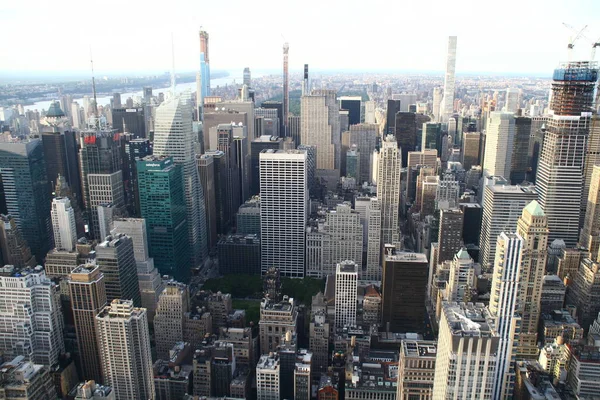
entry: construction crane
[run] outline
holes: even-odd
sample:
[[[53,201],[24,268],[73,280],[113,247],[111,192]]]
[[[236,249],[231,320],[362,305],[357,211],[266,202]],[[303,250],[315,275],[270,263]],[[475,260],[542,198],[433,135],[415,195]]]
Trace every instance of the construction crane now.
[[[572,50],[574,47],[576,41],[581,37],[583,37],[583,32],[587,29],[587,25],[586,25],[582,28],[579,30],[572,26],[566,23],[563,23],[563,25],[573,32],[575,36],[570,38],[568,45],[568,61],[572,61]]]

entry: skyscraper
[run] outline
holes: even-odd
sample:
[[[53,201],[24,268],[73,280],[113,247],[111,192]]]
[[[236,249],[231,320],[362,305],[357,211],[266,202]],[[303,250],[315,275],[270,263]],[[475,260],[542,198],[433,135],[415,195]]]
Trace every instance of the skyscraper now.
[[[55,198],[52,202],[51,216],[54,233],[54,244],[57,249],[62,250],[71,251],[75,249],[77,238],[74,211],[68,198]]]
[[[356,182],[360,184],[366,182],[370,182],[372,177],[372,166],[371,157],[376,148],[376,144],[378,135],[378,126],[375,124],[359,124],[350,126],[350,144],[356,144],[360,155],[360,172]]]
[[[88,226],[89,233],[96,239],[101,241],[99,223],[97,211],[97,206],[115,200],[121,202],[118,206],[124,205],[123,180],[121,170],[122,166],[120,137],[113,131],[100,131],[92,130],[81,133],[80,142],[80,168],[84,208],[84,218]]]
[[[492,271],[492,265],[496,250],[496,239],[501,232],[513,232],[524,207],[532,201],[538,199],[538,193],[531,187],[496,185],[490,185],[484,187],[485,193],[483,204],[483,209],[482,224],[480,236],[480,262],[484,270]]]
[[[400,193],[401,155],[395,139],[393,135],[387,135],[382,144],[378,157],[377,192],[377,196],[381,203],[381,225],[382,233],[381,237],[383,244],[393,244],[399,241],[399,229],[398,225]]]
[[[142,308],[135,308],[132,301],[115,299],[96,316],[96,326],[104,383],[110,385],[115,392],[115,400],[146,400],[155,398],[149,330],[146,310]]]
[[[206,213],[207,235],[209,248],[213,248],[217,243],[217,215],[216,192],[215,161],[211,154],[203,154],[201,155],[197,155],[197,159],[200,181],[205,191],[204,196]]]
[[[208,250],[207,243],[206,214],[204,200],[204,191],[201,185],[194,152],[194,143],[198,140],[193,131],[191,101],[185,96],[180,95],[172,97],[161,104],[156,110],[154,144],[154,156],[171,156],[176,164],[181,165],[184,186],[186,218],[188,226],[188,245],[191,267],[199,267],[206,258]]]
[[[528,171],[528,157],[529,143],[531,135],[532,119],[528,117],[515,117],[515,132],[513,144],[510,173],[510,180],[512,184],[519,184],[526,180],[526,176]]]
[[[517,223],[517,233],[525,240],[521,257],[522,262],[520,284],[521,288],[519,295],[520,312],[522,321],[517,352],[518,358],[535,358],[538,353],[538,323],[541,313],[541,299],[543,278],[545,274],[548,254],[548,228],[546,216],[538,202],[534,200],[525,207]]]
[[[596,261],[600,245],[600,165],[594,165],[590,184],[585,217],[579,240],[579,245],[589,250],[591,254],[591,259]]]
[[[0,173],[7,212],[13,217],[23,236],[37,260],[43,260],[51,245],[51,232],[52,228],[50,214],[50,186],[47,180],[42,142],[39,138],[24,141],[0,143]]]
[[[141,215],[146,221],[148,229],[148,239],[150,254],[154,259],[155,264],[160,273],[174,276],[177,280],[186,281],[189,274],[189,247],[188,234],[182,173],[182,166],[174,163],[172,157],[165,157],[149,156],[137,162]]]
[[[107,301],[111,301],[115,299],[131,300],[136,304],[140,304],[141,300],[137,275],[137,267],[134,256],[132,239],[124,234],[117,233],[115,236],[107,236],[106,240],[96,246],[96,259],[100,269],[104,276]]]
[[[200,66],[201,88],[201,101],[203,102],[205,97],[211,95],[210,84],[210,70],[209,47],[209,35],[206,31],[202,30],[199,32],[200,44]],[[199,104],[198,107],[202,107],[202,104]]]
[[[280,132],[280,136],[288,137],[287,127],[288,125],[289,105],[289,76],[288,63],[289,45],[286,41],[283,46],[283,122],[285,126],[285,132]]]
[[[343,328],[346,326],[356,326],[358,278],[358,267],[355,262],[348,260],[337,264],[335,276],[335,320],[334,324],[336,328]]]
[[[339,178],[341,163],[341,151],[339,106],[336,100],[336,92],[332,90],[313,90],[311,94],[304,95],[301,99],[301,144],[308,145],[312,145],[318,147],[316,165],[317,175],[326,179],[329,186],[335,187]]]
[[[339,98],[340,105],[340,109],[349,110],[349,126],[360,124],[361,120],[361,106],[362,98],[359,96],[343,96]]]
[[[520,107],[520,90],[515,88],[507,88],[506,91],[505,103],[503,111],[513,113],[517,113]]]
[[[79,266],[71,272],[68,283],[70,296],[81,366],[82,376],[85,380],[94,380],[98,382],[102,382],[102,367],[100,361],[100,351],[98,347],[98,339],[95,327],[95,316],[107,305],[104,277],[98,266],[91,264]]]
[[[485,176],[503,176],[506,180],[510,178],[514,138],[515,134],[515,119],[513,113],[495,112],[491,112],[487,124],[487,128],[485,144],[485,153],[483,167]]]
[[[137,274],[141,300],[141,306],[147,309],[148,317],[149,322],[152,324],[159,296],[162,291],[163,285],[160,274],[154,264],[154,259],[150,257],[149,251],[146,219],[140,218],[123,218],[118,219],[113,222],[114,229],[110,232],[114,234],[122,233],[130,237],[133,243],[134,258],[137,266]],[[151,193],[156,195],[156,191]]]
[[[495,320],[495,326],[500,338],[498,352],[498,362],[496,373],[494,391],[494,398],[499,399],[508,398],[513,391],[514,377],[513,364],[516,358],[516,348],[521,325],[520,302],[519,293],[521,289],[522,266],[522,253],[525,243],[522,237],[518,234],[502,232],[498,238],[496,250],[489,310]]]
[[[268,149],[260,152],[261,230],[261,268],[263,273],[270,267],[278,267],[282,276],[293,277],[303,277],[305,264],[305,236],[308,208],[307,167],[307,153],[300,150],[276,150]]]
[[[6,215],[0,214],[0,261],[2,262],[2,266],[7,265],[11,265],[19,268],[28,266],[33,268],[36,264],[36,260],[34,256],[32,256],[31,250],[27,243],[23,237],[20,230],[16,224],[15,219],[10,215]]]
[[[464,218],[463,212],[459,209],[453,208],[455,209],[440,209],[439,223],[438,246],[439,246],[437,264],[454,259],[455,254],[462,248],[462,234]]]
[[[462,149],[461,156],[462,157],[461,161],[465,170],[470,170],[472,166],[479,165],[479,157],[481,136],[481,132],[465,132],[463,135]]]
[[[497,368],[497,354],[499,346],[499,335],[494,324],[494,320],[485,306],[480,303],[454,303],[444,302],[442,306],[442,316],[440,322],[433,391],[433,399],[474,399],[489,400],[496,399],[493,392]]]
[[[3,322],[0,327],[0,351],[7,357],[23,356],[35,363],[51,366],[57,363],[65,348],[63,337],[63,320],[59,289],[46,275],[42,267],[18,269],[10,265],[0,268],[0,302],[3,306],[2,317]]]
[[[590,126],[595,85],[598,78],[598,65],[594,62],[570,62],[560,65],[554,72],[550,107],[552,114],[546,123],[546,130],[536,178],[536,186],[539,193],[539,201],[548,219],[548,226],[550,230],[549,240],[563,239],[569,248],[577,243],[581,212],[582,188],[585,182],[583,172],[586,144]]]
[[[427,258],[424,254],[399,252],[394,254],[395,250],[391,247],[386,247],[383,257],[382,302],[382,324],[386,331],[397,332],[424,332],[425,306],[425,299],[428,276],[428,265]]]
[[[184,314],[189,311],[189,293],[187,285],[174,281],[166,282],[165,288],[160,295],[154,320],[155,337],[157,358],[164,360],[169,360],[169,352],[176,343],[184,340]]]
[[[442,121],[447,121],[454,111],[455,80],[456,55],[457,41],[457,36],[449,36],[447,52],[447,58],[445,78],[443,92],[443,96],[440,108],[440,116]]]

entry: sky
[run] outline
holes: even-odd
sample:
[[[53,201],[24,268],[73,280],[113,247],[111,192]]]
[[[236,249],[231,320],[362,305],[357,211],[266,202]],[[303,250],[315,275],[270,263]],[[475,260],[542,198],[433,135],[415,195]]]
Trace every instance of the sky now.
[[[563,21],[578,28],[589,25],[585,33],[591,40],[600,37],[600,0],[505,0],[496,2],[469,0],[435,0],[425,1],[403,0],[167,0],[105,0],[101,1],[61,0],[0,1],[3,38],[0,48],[0,73],[4,75],[35,73],[59,74],[84,73],[90,69],[90,45],[92,49],[96,74],[162,72],[171,70],[171,34],[173,35],[176,71],[197,71],[199,62],[199,27],[203,27],[210,35],[211,70],[237,70],[248,66],[252,70],[276,70],[282,68],[282,43],[288,41],[290,48],[290,69],[299,71],[306,62],[312,70],[398,71],[444,71],[448,35],[458,35],[456,73],[550,74],[558,62],[567,60],[567,44],[572,33],[563,26]],[[589,59],[591,44],[583,38],[575,44],[574,59]]]

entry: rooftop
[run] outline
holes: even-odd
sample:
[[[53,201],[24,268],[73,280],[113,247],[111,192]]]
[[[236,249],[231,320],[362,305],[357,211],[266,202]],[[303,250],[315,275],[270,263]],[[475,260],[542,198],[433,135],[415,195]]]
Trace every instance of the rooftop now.
[[[494,337],[498,336],[492,316],[486,306],[482,303],[466,303],[444,302],[442,306],[445,317],[453,336],[472,337]]]
[[[435,358],[437,353],[437,341],[419,340],[402,340],[401,353],[404,357]]]
[[[541,217],[545,216],[544,212],[537,200],[532,200],[524,209],[524,211],[528,211],[526,212],[532,215],[532,216]]]
[[[277,356],[275,355],[264,355],[262,356],[261,356],[258,363],[256,367],[258,369],[266,369],[276,371],[279,367],[279,360]]]

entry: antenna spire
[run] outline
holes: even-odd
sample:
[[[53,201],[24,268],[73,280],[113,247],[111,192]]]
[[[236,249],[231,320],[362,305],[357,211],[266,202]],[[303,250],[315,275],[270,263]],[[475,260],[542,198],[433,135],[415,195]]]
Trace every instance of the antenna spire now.
[[[171,81],[171,91],[173,96],[175,96],[175,88],[176,84],[175,79],[175,67],[174,48],[174,44],[173,33],[171,33],[172,55],[172,62]]]
[[[91,65],[92,81],[93,97],[94,101],[93,110],[95,121],[96,127],[99,128],[99,120],[97,104],[97,98],[95,82],[95,78],[93,62],[92,49],[91,44],[90,46],[90,61]]]

